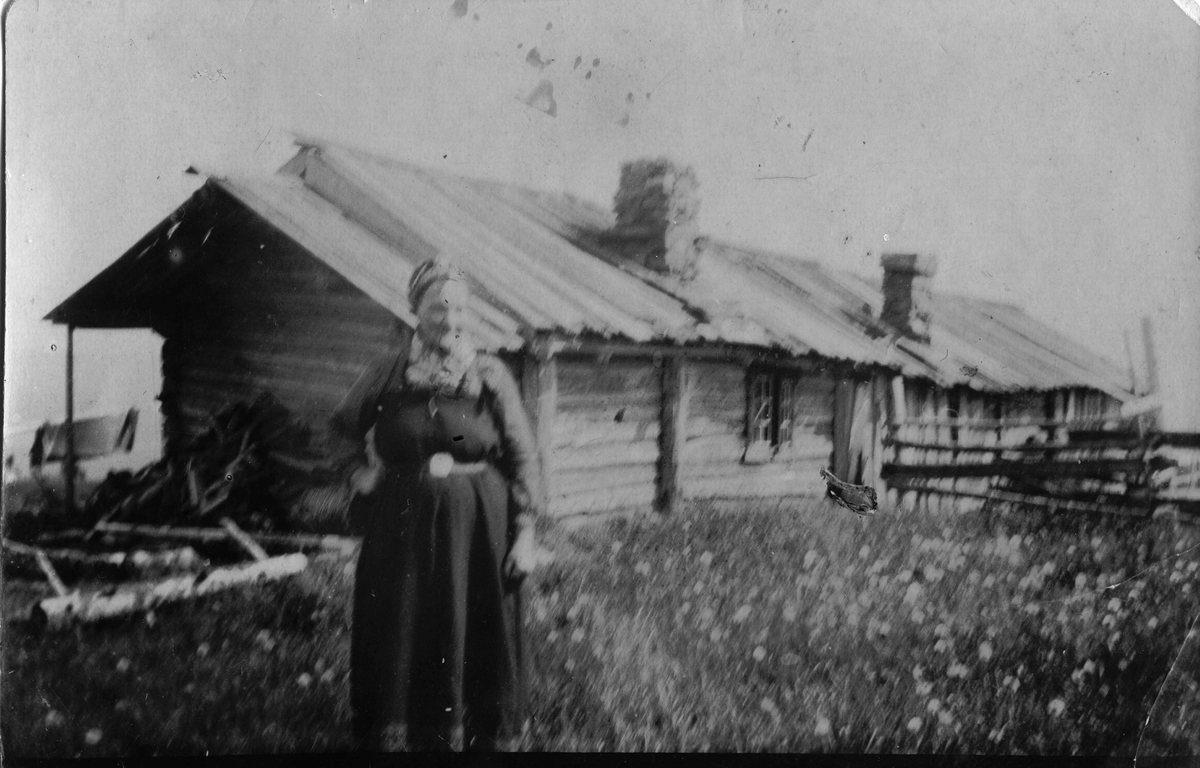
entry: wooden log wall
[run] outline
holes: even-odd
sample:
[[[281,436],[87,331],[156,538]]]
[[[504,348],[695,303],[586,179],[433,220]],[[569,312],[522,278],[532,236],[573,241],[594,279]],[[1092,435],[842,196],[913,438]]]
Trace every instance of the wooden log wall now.
[[[829,466],[832,452],[834,378],[828,374],[799,375],[793,395],[792,442],[781,447],[769,461],[759,464],[742,463],[746,448],[747,397],[746,368],[737,362],[688,361],[686,374],[689,388],[686,440],[681,453],[680,488],[684,498],[711,498],[766,497],[824,493],[824,486],[819,476],[819,468]]]
[[[263,392],[269,392],[312,429],[314,451],[326,444],[328,418],[359,375],[397,332],[396,318],[328,267],[282,237],[265,232],[260,240],[214,243],[228,254],[189,285],[177,316],[186,319],[167,331],[163,349],[163,391],[164,433],[168,449],[202,429],[210,415],[233,402],[250,401]]]
[[[655,502],[659,455],[659,423],[661,412],[661,368],[646,358],[613,358],[602,362],[594,356],[586,359],[557,358],[557,409],[550,435],[551,447],[548,460],[549,514],[557,516],[640,507],[649,508]]]

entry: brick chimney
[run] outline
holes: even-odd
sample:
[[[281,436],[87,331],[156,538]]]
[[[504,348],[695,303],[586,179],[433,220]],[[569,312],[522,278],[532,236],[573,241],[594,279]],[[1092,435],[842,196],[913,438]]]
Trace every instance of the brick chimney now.
[[[696,243],[699,235],[697,217],[699,209],[698,183],[692,169],[665,158],[636,160],[622,164],[619,188],[614,199],[617,222],[612,235],[621,242],[621,250],[626,257],[656,271],[668,272],[686,280],[694,275],[698,253]]]
[[[881,258],[884,271],[883,286],[884,300],[881,319],[903,335],[924,342],[928,342],[932,309],[932,279],[937,267],[937,258],[931,255],[905,254],[886,254]]]

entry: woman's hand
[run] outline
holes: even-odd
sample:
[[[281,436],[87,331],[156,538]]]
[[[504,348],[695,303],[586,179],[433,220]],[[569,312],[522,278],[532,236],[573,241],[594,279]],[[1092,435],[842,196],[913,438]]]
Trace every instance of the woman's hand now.
[[[371,495],[379,484],[381,472],[381,467],[375,466],[368,466],[356,469],[352,474],[350,480],[350,487],[356,494],[366,496]]]
[[[508,578],[514,580],[520,580],[533,571],[535,564],[535,541],[533,528],[529,527],[521,530],[518,534],[504,564],[504,575]]]
[[[368,462],[367,466],[356,469],[351,476],[349,483],[350,487],[356,494],[366,496],[371,494],[379,484],[383,469],[383,463],[375,448],[374,436],[376,427],[372,426],[364,437],[364,447]]]

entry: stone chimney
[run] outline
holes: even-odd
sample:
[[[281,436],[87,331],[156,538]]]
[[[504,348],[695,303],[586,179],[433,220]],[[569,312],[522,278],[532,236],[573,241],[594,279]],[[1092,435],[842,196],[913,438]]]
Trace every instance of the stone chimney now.
[[[698,253],[696,242],[699,235],[697,216],[699,209],[698,183],[692,169],[665,158],[638,160],[622,164],[619,188],[613,202],[617,221],[612,235],[621,242],[621,249],[626,257],[656,271],[668,272],[686,280],[694,275]]]
[[[884,300],[881,319],[903,335],[924,342],[928,342],[932,309],[932,279],[937,267],[937,258],[931,255],[905,254],[886,254],[881,258],[884,271],[883,286]]]

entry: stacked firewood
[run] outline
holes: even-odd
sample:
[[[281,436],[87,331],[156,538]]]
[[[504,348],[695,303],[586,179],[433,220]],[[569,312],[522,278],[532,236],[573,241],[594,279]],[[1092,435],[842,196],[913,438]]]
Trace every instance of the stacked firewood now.
[[[213,524],[221,518],[230,518],[247,529],[264,531],[288,529],[287,514],[304,487],[294,476],[297,472],[309,476],[320,469],[320,463],[294,457],[308,454],[309,432],[273,397],[265,393],[252,403],[236,403],[210,417],[207,427],[182,450],[136,472],[112,472],[93,493],[85,508],[86,523],[119,522],[150,524]]]

